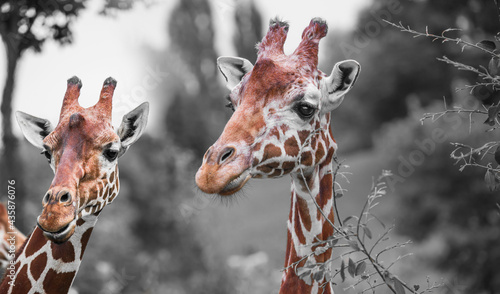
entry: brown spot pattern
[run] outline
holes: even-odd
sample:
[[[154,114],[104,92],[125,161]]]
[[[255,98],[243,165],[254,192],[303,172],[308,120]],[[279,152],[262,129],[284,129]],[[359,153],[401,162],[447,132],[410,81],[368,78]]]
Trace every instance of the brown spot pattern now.
[[[308,206],[306,200],[305,200],[300,197],[296,197],[297,199],[297,207],[298,213],[303,224],[307,231],[310,231],[312,226],[311,217],[309,213]]]
[[[264,173],[266,173],[266,174],[271,172],[272,170],[272,168],[266,165],[262,165],[264,166],[258,166],[257,169],[258,170]]]
[[[45,238],[40,228],[36,227],[32,234],[33,234],[33,238],[30,238],[29,242],[26,246],[26,248],[25,253],[26,257],[32,256],[35,252],[39,251],[45,244],[46,239]],[[37,244],[36,240],[40,240]]]
[[[31,288],[31,285],[28,283],[16,283],[15,281],[16,293],[28,293]],[[28,275],[27,274],[28,270],[28,266],[26,265],[24,265],[18,274],[16,278],[16,280],[29,281]]]
[[[71,242],[67,242],[60,244],[58,244],[51,242],[52,255],[55,260],[59,260],[59,259],[66,263],[71,262],[75,260],[75,253],[74,248]]]
[[[117,196],[116,192],[113,192],[109,199],[109,201],[113,201],[116,196]]]
[[[66,293],[68,292],[74,278],[77,272],[59,273],[51,269],[47,273],[47,274],[43,282],[43,286],[44,290],[48,293]]]
[[[44,252],[34,259],[30,266],[30,270],[31,274],[35,280],[38,280],[43,271],[46,266],[47,262],[47,254]]]
[[[305,165],[306,166],[312,166],[313,162],[313,158],[311,152],[309,151],[305,152],[303,152],[301,156],[301,164]]]
[[[283,162],[282,165],[282,169],[286,172],[288,172],[294,169],[292,168],[295,168],[296,164],[296,162],[292,161],[286,161],[288,162]]]
[[[84,224],[86,222],[81,218],[79,218],[76,223],[76,226],[80,226]]]
[[[92,232],[93,228],[89,228],[82,236],[81,241],[81,253],[80,260],[84,259],[83,258],[83,255],[85,251],[86,247]]]
[[[272,158],[278,157],[282,155],[281,149],[273,144],[269,144],[265,146],[264,151],[263,161],[267,159]]]
[[[299,147],[295,138],[296,137],[291,137],[287,139],[284,144],[285,153],[290,156],[294,156],[292,157],[298,156],[299,152]]]
[[[309,137],[310,133],[309,131],[304,130],[302,131],[298,131],[298,134],[301,145],[303,145],[307,139]]]
[[[318,147],[316,151],[315,162],[320,162],[320,161],[325,155],[325,151],[323,146],[324,145],[320,143],[319,145],[318,143]]]

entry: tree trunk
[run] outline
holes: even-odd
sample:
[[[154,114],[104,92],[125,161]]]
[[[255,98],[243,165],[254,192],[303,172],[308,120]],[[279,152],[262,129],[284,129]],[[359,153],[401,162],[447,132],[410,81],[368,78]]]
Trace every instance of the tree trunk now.
[[[2,143],[3,149],[1,153],[0,176],[1,201],[7,201],[8,181],[15,180],[15,201],[15,224],[22,232],[27,232],[22,211],[25,202],[26,194],[26,189],[24,189],[22,175],[22,165],[18,151],[19,143],[12,130],[12,110],[13,92],[15,84],[15,75],[18,62],[20,55],[18,42],[15,40],[4,40],[7,56],[7,75],[3,91],[2,102],[0,106],[0,110],[2,118]]]

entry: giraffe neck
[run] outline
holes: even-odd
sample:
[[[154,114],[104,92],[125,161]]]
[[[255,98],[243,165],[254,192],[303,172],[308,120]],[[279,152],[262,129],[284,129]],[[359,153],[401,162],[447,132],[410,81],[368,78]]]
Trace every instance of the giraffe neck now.
[[[73,236],[67,241],[61,244],[57,244],[50,241],[44,237],[41,229],[36,227],[20,252],[16,256],[13,267],[9,264],[3,280],[0,286],[0,293],[15,294],[19,294],[68,293],[81,263],[86,246],[97,220],[97,215],[88,215],[84,221],[81,217],[77,222]]]
[[[331,160],[333,155],[334,149],[330,148],[325,161],[315,167],[314,170],[304,175],[300,173],[292,173],[292,192],[290,213],[287,223],[288,234],[287,235],[287,246],[285,260],[285,268],[297,263],[299,268],[305,264],[306,260],[300,261],[304,256],[308,255],[315,250],[310,244],[315,243],[319,240],[324,240],[333,235],[333,228],[325,219],[321,213],[317,208],[311,196],[312,195],[320,207],[333,224],[334,219],[333,208],[333,181]],[[324,284],[325,280],[318,282],[313,280],[312,285],[308,285],[295,274],[294,267],[290,267],[283,275],[280,293],[333,293],[333,290],[328,285],[324,289],[319,286]],[[317,263],[323,263],[331,257],[331,248],[324,253],[309,259]]]

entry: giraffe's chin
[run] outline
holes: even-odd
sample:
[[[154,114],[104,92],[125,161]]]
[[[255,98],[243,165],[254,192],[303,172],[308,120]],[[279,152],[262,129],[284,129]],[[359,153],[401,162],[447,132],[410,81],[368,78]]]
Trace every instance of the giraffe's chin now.
[[[222,190],[218,192],[219,195],[224,196],[228,196],[233,194],[237,192],[242,189],[244,185],[248,182],[252,176],[249,170],[246,170],[246,171],[230,181]]]
[[[44,230],[42,226],[41,227],[39,223],[37,223],[38,227],[42,230],[44,236],[49,240],[57,244],[61,244],[69,240],[69,239],[74,233],[76,225],[76,219],[74,219],[74,220],[60,230],[56,232],[51,232]]]

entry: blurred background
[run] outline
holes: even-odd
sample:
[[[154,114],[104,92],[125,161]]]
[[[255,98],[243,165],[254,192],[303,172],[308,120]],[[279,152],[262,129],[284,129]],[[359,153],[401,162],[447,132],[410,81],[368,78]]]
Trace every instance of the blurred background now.
[[[255,63],[255,44],[264,36],[270,18],[278,16],[291,23],[284,52],[291,53],[299,43],[301,33],[312,17],[322,17],[329,23],[329,33],[320,46],[320,69],[329,74],[337,60],[356,59],[362,66],[361,77],[340,108],[333,112],[333,132],[339,145],[338,156],[348,166],[349,180],[341,183],[349,191],[338,201],[341,217],[359,213],[375,177],[384,169],[391,169],[397,177],[390,186],[391,191],[375,211],[383,221],[396,224],[394,242],[412,240],[413,244],[388,259],[410,252],[415,253],[398,264],[395,273],[410,284],[425,284],[428,276],[444,285],[436,293],[500,293],[500,218],[496,204],[500,202],[498,193],[490,192],[484,183],[484,170],[467,168],[461,172],[449,155],[453,148],[448,142],[461,142],[471,145],[498,139],[498,133],[487,131],[481,117],[476,121],[466,115],[420,124],[423,113],[442,111],[444,103],[474,106],[498,102],[498,95],[454,90],[476,81],[476,77],[435,59],[444,56],[469,64],[488,65],[488,55],[449,43],[432,42],[427,38],[413,38],[382,21],[402,22],[420,31],[430,30],[437,34],[450,27],[462,29],[452,34],[473,42],[495,37],[500,28],[496,1],[464,0],[451,1],[365,0],[338,1],[190,0],[112,0],[10,1],[2,0],[0,6],[0,32],[4,46],[0,48],[0,86],[3,90],[1,110],[2,148],[0,183],[16,179],[17,225],[26,235],[31,231],[41,210],[41,198],[49,186],[53,175],[44,157],[23,138],[12,114],[18,110],[57,122],[67,79],[76,74],[83,82],[80,104],[88,107],[96,102],[104,79],[110,75],[119,81],[114,100],[114,125],[118,126],[123,115],[144,101],[150,101],[151,111],[147,132],[120,160],[121,189],[119,199],[105,209],[95,229],[74,285],[77,293],[278,293],[285,252],[286,226],[290,202],[290,181],[288,177],[276,180],[251,180],[243,192],[229,202],[209,197],[196,190],[194,175],[205,151],[218,137],[232,112],[224,107],[227,91],[216,67],[216,57],[223,55],[242,56]],[[436,130],[442,130],[444,139],[437,142],[431,138]],[[335,290],[341,294],[348,285],[340,283]],[[1,184],[2,200],[6,199],[6,184]]]

